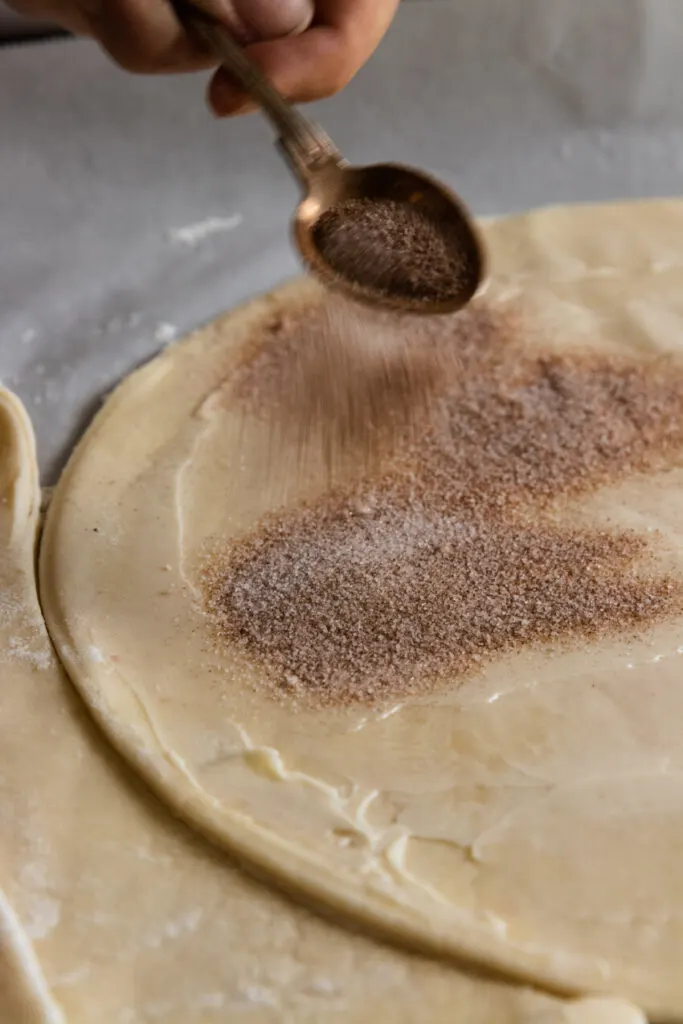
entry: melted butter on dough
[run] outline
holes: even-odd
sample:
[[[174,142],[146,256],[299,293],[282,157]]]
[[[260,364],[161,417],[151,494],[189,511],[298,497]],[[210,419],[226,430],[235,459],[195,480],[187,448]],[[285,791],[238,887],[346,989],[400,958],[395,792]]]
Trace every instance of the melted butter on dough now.
[[[296,283],[200,332],[130,378],[112,398],[75,454],[52,501],[41,559],[43,601],[52,637],[99,724],[136,770],[189,822],[290,886],[407,944],[477,961],[540,984],[577,992],[616,992],[660,1016],[683,1013],[681,894],[683,890],[683,768],[679,725],[683,712],[681,619],[676,615],[644,616],[648,629],[607,630],[570,645],[555,642],[501,649],[477,672],[383,705],[313,707],[270,699],[258,660],[240,645],[215,647],[198,599],[207,545],[237,550],[265,518],[318,507],[325,491],[317,476],[294,479],[284,457],[272,482],[268,424],[227,400],[235,373],[264,327],[321,299],[315,285]],[[543,211],[486,226],[496,280],[485,300],[492,311],[508,307],[510,295],[521,289],[540,339],[551,337],[561,367],[589,349],[598,361],[645,359],[657,375],[664,359],[679,360],[683,330],[683,263],[669,260],[683,233],[683,206],[673,202]],[[639,537],[637,549],[618,549],[612,579],[619,585],[678,581],[682,574],[683,471],[665,447],[655,444],[638,456],[640,430],[634,430],[626,471],[576,491],[559,515],[551,503],[542,509],[544,528],[564,532],[568,516],[582,536]],[[514,388],[539,387],[556,401],[551,363],[541,376],[514,379]],[[528,505],[503,486],[505,516],[524,518]],[[491,446],[505,444],[506,432],[491,430]],[[604,441],[596,436],[591,458],[599,462]],[[543,443],[543,434],[527,431],[525,444]]]

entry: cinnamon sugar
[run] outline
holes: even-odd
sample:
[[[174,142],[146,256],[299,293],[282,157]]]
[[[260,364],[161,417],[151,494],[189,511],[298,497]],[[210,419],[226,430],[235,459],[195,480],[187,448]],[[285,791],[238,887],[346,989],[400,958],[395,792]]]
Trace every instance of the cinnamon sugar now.
[[[683,455],[683,366],[672,358],[631,358],[530,348],[516,326],[480,309],[421,325],[403,318],[395,329],[420,333],[420,360],[428,356],[439,366],[420,431],[395,435],[381,470],[310,506],[270,517],[223,557],[213,560],[205,578],[207,600],[216,632],[223,642],[236,643],[263,667],[264,683],[273,692],[316,705],[393,700],[457,680],[495,658],[531,644],[561,644],[639,630],[683,610],[683,584],[656,567],[657,542],[631,532],[578,524],[571,511],[574,500],[627,476],[671,467]],[[287,374],[287,361],[278,364],[283,345],[296,345],[297,327],[291,323],[277,339],[269,338],[238,380],[237,393],[267,416],[278,374]],[[311,310],[308,329],[314,329],[317,314]]]
[[[296,453],[299,474],[304,477],[312,464],[322,465],[331,485],[337,481],[350,462],[367,471],[374,468],[380,455],[416,436],[423,428],[430,405],[452,377],[452,352],[424,343],[422,327],[416,323],[408,330],[404,318],[363,307],[334,295],[312,312],[276,321],[270,328],[268,340],[242,368],[231,395],[269,425],[269,456],[276,466],[288,451]]]
[[[326,262],[343,277],[385,295],[397,295],[426,303],[448,301],[461,286],[464,269],[461,231],[448,221],[437,219],[419,205],[385,198],[357,198],[346,200],[324,212],[315,226],[314,239]]]

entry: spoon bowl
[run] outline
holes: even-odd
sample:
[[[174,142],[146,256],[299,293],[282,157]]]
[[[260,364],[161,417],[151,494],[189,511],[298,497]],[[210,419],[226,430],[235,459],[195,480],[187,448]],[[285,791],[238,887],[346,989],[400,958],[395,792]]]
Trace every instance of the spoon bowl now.
[[[454,193],[423,172],[399,164],[384,164],[356,167],[331,159],[328,166],[319,168],[308,179],[308,191],[297,207],[293,221],[294,239],[304,262],[319,279],[332,288],[343,290],[356,300],[374,305],[379,304],[398,311],[437,314],[454,312],[467,304],[477,291],[484,275],[484,253],[479,237],[463,205]],[[408,205],[452,238],[456,238],[462,271],[454,277],[448,291],[437,299],[427,299],[406,292],[381,290],[341,272],[330,264],[320,246],[316,229],[323,215],[350,200],[383,201]]]

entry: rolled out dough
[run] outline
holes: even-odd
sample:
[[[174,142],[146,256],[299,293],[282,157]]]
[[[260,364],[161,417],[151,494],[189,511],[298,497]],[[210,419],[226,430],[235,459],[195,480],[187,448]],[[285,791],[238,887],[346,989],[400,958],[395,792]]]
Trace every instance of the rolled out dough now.
[[[0,793],[0,1020],[5,1024],[213,1024],[275,1024],[284,1020],[298,1024],[451,1021],[455,1005],[472,1024],[644,1024],[638,1011],[618,1001],[589,999],[565,1003],[529,990],[479,978],[379,944],[319,918],[252,880],[168,813],[124,766],[85,712],[51,649],[38,603],[33,569],[39,498],[32,430],[21,404],[0,387],[0,743],[3,753]]]
[[[453,1005],[464,1007],[472,1024],[572,1024],[583,1004],[567,1004],[526,990],[483,980],[376,943],[323,920],[247,877],[225,857],[167,812],[111,750],[104,736],[95,728],[52,651],[38,604],[33,568],[39,497],[31,426],[19,401],[0,387],[0,748],[0,1021],[4,1024],[271,1024],[285,1020],[303,1024],[451,1021]],[[598,1024],[635,1024],[624,1007],[604,1002]]]
[[[504,658],[451,691],[386,709],[294,710],[258,688],[258,665],[209,644],[199,596],[199,575],[208,542],[235,540],[270,510],[268,490],[256,485],[265,436],[260,421],[246,423],[225,400],[225,382],[245,347],[272,316],[321,299],[314,285],[297,282],[208,326],[131,376],[109,400],[73,456],[50,506],[40,562],[41,598],[51,637],[65,666],[101,728],[129,764],[188,823],[289,887],[418,949],[469,958],[531,982],[571,992],[612,992],[644,1005],[652,1015],[683,1015],[683,873],[682,622],[667,622],[631,642],[594,643],[581,650],[521,653]],[[554,343],[653,353],[683,349],[683,203],[661,202],[541,211],[486,226],[494,277],[485,302],[501,308],[522,296]],[[659,533],[666,541],[671,573],[682,573],[683,469],[676,467],[599,492],[586,512],[606,523]]]

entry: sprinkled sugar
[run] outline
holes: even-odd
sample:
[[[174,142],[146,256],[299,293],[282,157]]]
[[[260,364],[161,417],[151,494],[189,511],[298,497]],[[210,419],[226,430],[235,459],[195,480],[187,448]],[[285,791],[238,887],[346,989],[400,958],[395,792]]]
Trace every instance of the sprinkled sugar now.
[[[218,643],[236,644],[261,665],[265,684],[274,695],[317,705],[394,700],[458,680],[498,656],[531,644],[553,645],[638,630],[683,610],[683,583],[656,568],[656,536],[575,523],[568,509],[571,501],[626,476],[671,467],[683,452],[683,366],[672,358],[633,358],[591,353],[561,353],[526,345],[521,323],[499,318],[480,308],[451,318],[422,322],[402,318],[400,330],[420,334],[419,359],[429,354],[439,368],[419,431],[395,432],[382,466],[352,485],[306,507],[272,515],[228,552],[214,552],[204,578],[207,606]],[[234,395],[263,417],[277,416],[277,396],[282,393],[301,331],[295,318],[267,336],[235,381]],[[306,331],[314,330],[322,313],[308,310]]]

